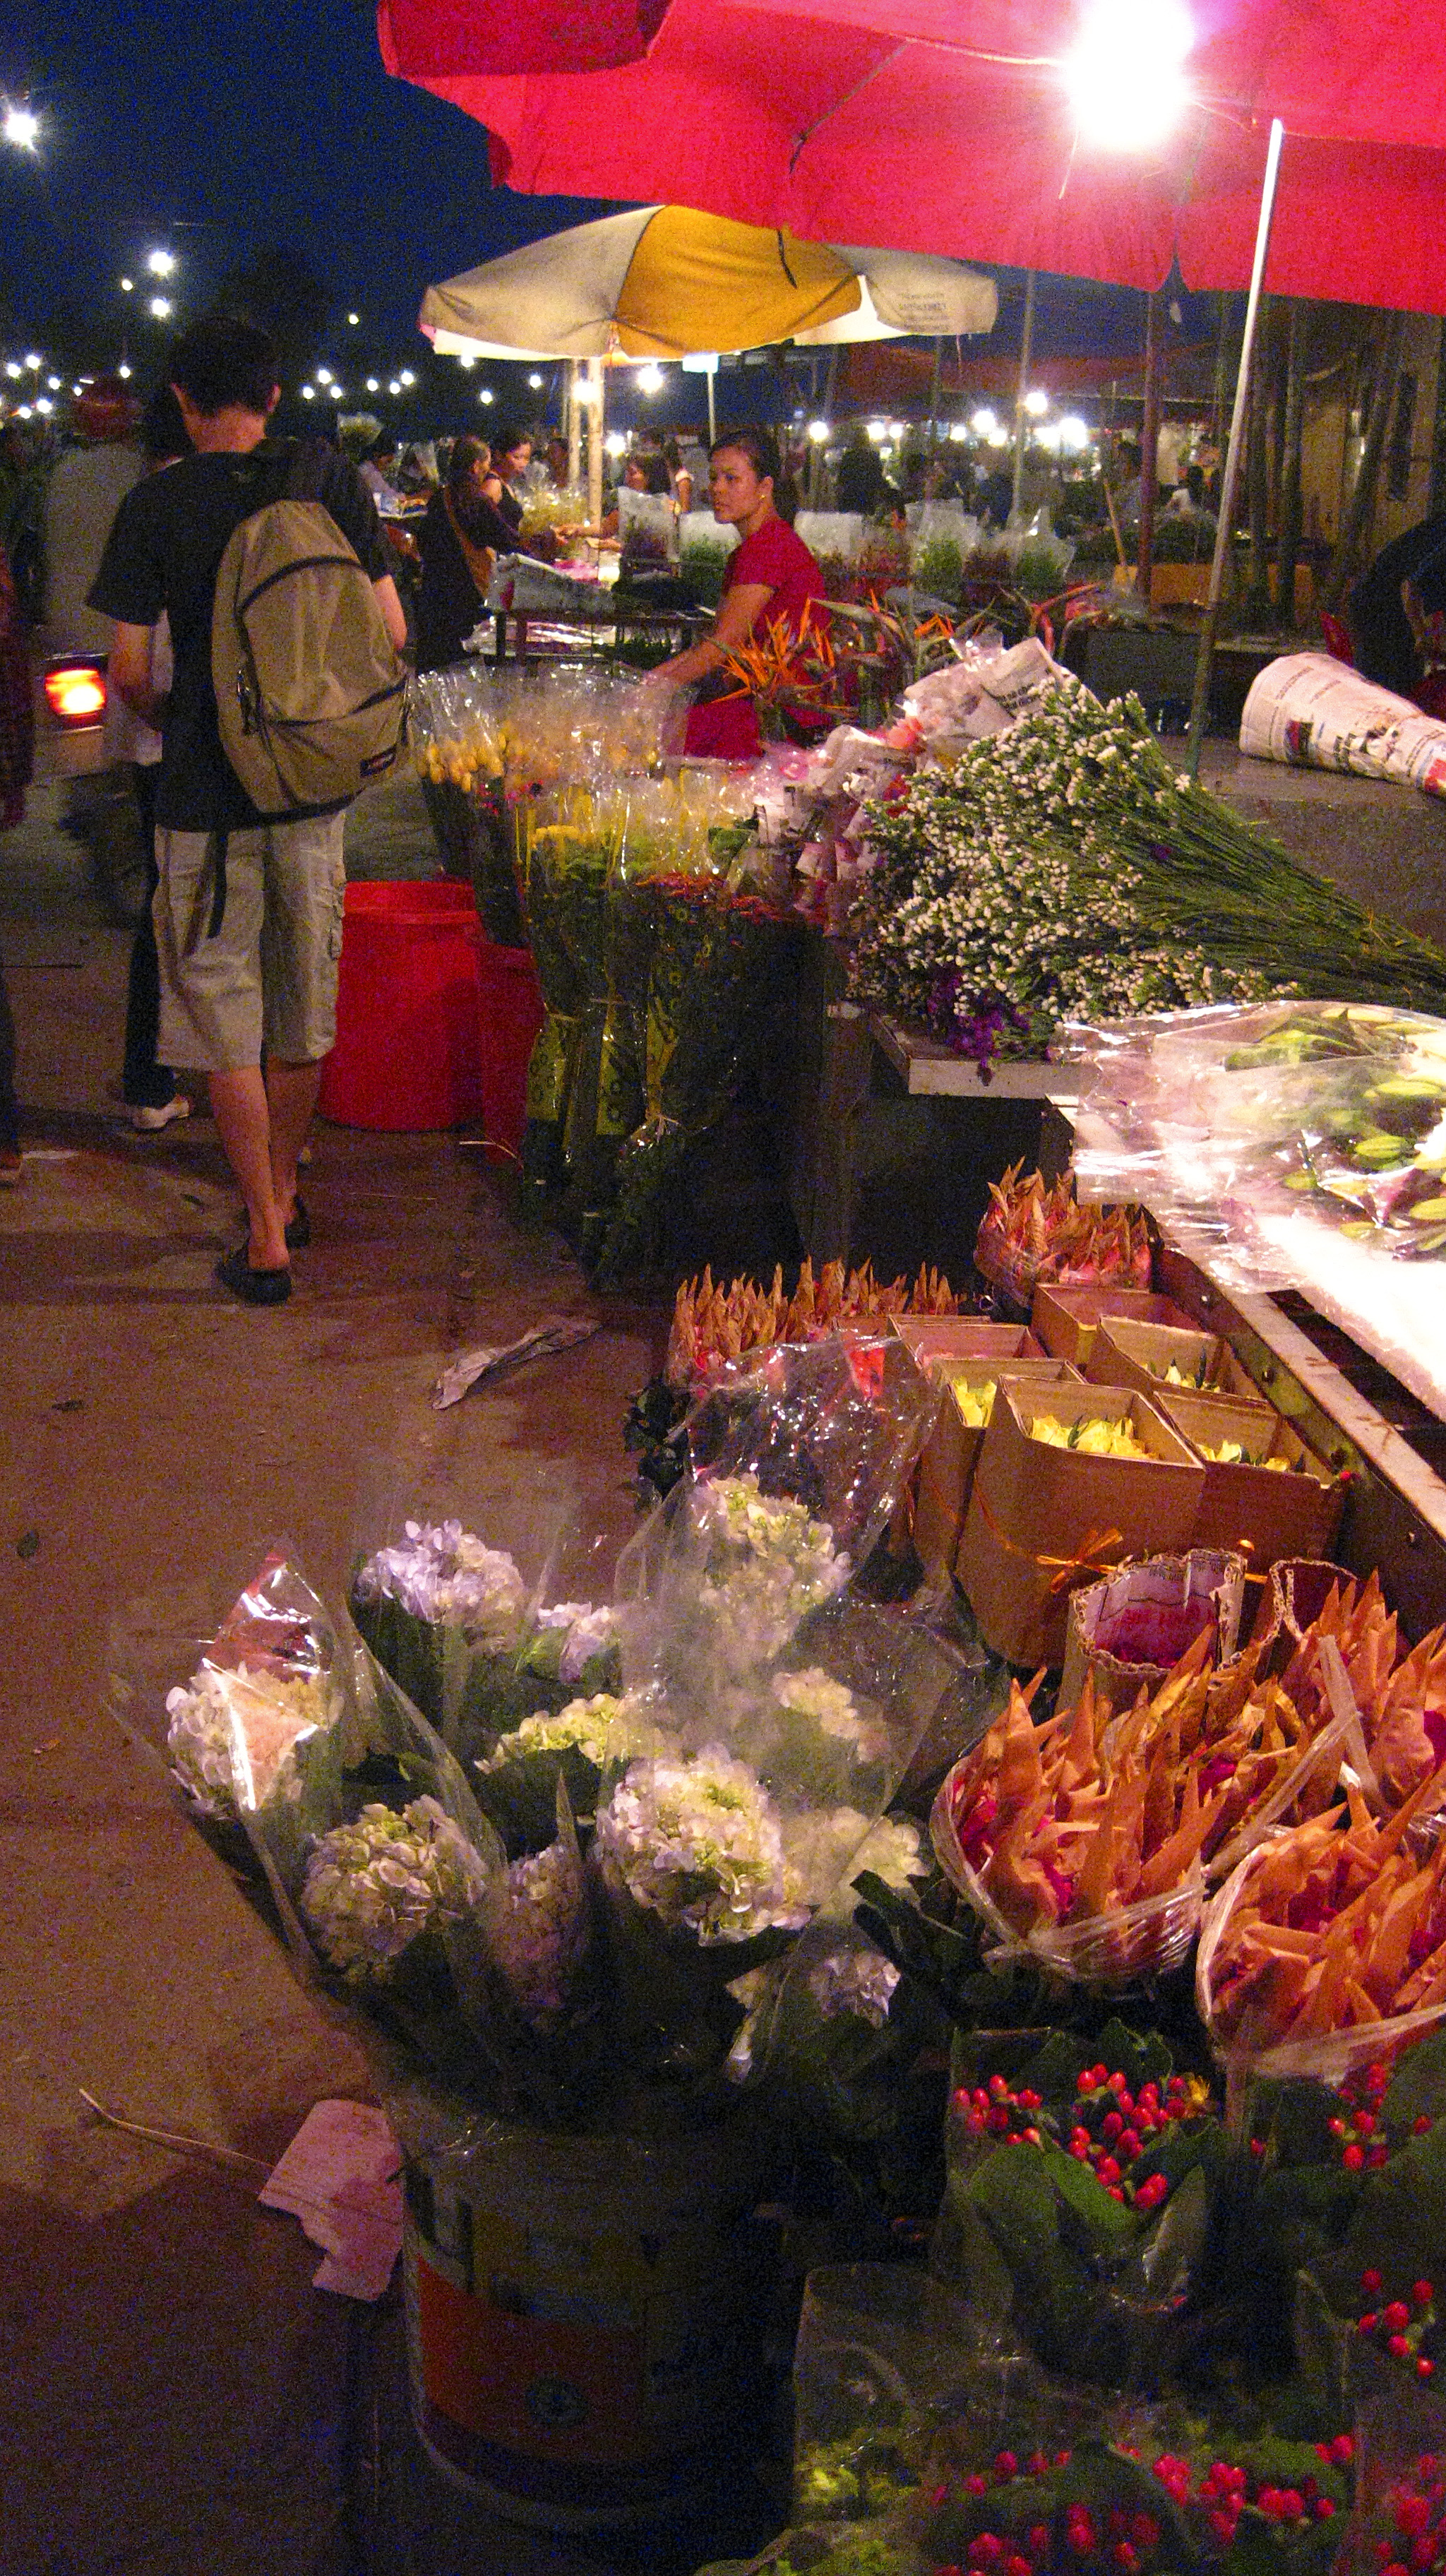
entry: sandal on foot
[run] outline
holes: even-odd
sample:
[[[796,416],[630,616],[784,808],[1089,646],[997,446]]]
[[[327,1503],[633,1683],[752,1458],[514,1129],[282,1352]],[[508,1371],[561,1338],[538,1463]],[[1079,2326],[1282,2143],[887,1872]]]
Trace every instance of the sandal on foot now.
[[[285,1241],[289,1251],[306,1250],[312,1239],[309,1213],[299,1195],[293,1201],[293,1213],[285,1228]]]
[[[289,1300],[292,1285],[289,1267],[256,1269],[249,1264],[246,1247],[243,1246],[217,1263],[214,1274],[219,1284],[246,1304],[261,1307],[277,1306]]]

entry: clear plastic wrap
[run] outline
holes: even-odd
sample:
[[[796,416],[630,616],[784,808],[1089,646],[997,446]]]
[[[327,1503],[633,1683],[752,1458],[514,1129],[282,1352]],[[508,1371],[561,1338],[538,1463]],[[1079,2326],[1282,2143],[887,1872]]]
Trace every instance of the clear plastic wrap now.
[[[454,784],[467,793],[502,777],[505,740],[505,713],[494,681],[486,670],[473,662],[414,676],[408,688],[408,740],[417,769],[424,779]]]

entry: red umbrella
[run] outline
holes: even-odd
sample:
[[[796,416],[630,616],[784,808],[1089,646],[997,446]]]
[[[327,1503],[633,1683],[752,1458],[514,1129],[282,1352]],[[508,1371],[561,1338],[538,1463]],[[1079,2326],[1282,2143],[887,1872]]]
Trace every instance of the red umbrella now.
[[[381,0],[381,43],[390,68],[457,104],[489,128],[495,177],[522,191],[679,200],[746,221],[1002,262],[1148,288],[1162,284],[1175,257],[1192,288],[1242,287],[1250,275],[1270,119],[1280,117],[1287,134],[1265,286],[1279,293],[1446,311],[1446,44],[1437,7],[1422,0],[1193,0],[1194,40],[1185,66],[1192,103],[1167,144],[1145,161],[1083,146],[1064,69],[1082,31],[1084,0],[839,0],[826,19],[802,14],[793,0],[606,0],[586,13],[552,0],[524,26],[444,0]]]

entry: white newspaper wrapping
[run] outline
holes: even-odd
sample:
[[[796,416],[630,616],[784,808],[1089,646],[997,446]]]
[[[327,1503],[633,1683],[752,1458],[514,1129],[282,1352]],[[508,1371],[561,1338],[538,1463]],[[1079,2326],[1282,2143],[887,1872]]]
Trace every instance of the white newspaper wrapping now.
[[[1048,692],[1057,687],[1078,688],[1073,676],[1051,658],[1038,638],[1032,637],[1005,651],[996,636],[967,644],[957,662],[914,683],[904,692],[903,703],[929,747],[940,751],[955,743],[983,739],[1007,731],[1033,711]]]
[[[1332,655],[1304,652],[1275,659],[1259,673],[1248,694],[1241,721],[1240,748],[1249,755],[1291,765],[1340,771],[1402,783],[1436,795],[1446,795],[1446,728],[1408,700],[1371,683]]]

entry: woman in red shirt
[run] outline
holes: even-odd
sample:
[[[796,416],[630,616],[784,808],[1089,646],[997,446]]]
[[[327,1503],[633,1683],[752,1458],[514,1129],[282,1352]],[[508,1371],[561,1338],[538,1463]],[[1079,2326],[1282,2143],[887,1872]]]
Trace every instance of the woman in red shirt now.
[[[729,559],[713,634],[658,668],[650,678],[676,686],[702,684],[688,719],[685,748],[688,754],[745,760],[759,757],[763,747],[753,702],[723,670],[727,656],[754,633],[783,621],[796,636],[807,624],[809,602],[825,596],[820,566],[791,526],[792,504],[774,439],[766,429],[748,428],[727,433],[710,450],[710,490],[714,518],[739,530],[740,543]]]

